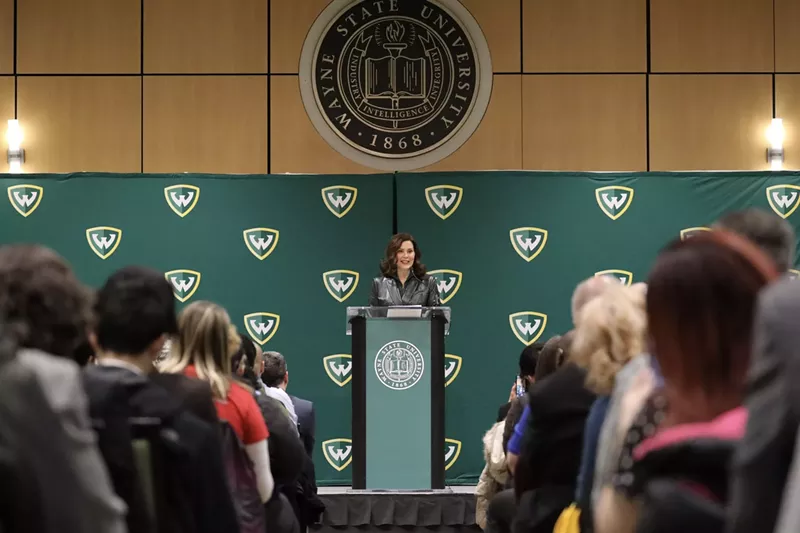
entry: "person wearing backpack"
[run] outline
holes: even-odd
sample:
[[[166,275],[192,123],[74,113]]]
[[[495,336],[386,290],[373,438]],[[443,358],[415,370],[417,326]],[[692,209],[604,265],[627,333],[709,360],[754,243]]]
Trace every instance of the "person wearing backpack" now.
[[[109,470],[115,490],[128,506],[127,520],[129,532],[209,533],[239,531],[236,512],[227,486],[218,429],[184,407],[184,400],[149,378],[156,371],[153,362],[158,356],[165,339],[178,331],[172,289],[160,272],[142,267],[126,267],[111,275],[97,294],[94,307],[95,323],[90,339],[97,357],[97,364],[86,366],[83,376],[92,421],[98,436],[99,448]],[[185,390],[199,390],[186,379],[185,387],[175,381],[176,386]]]

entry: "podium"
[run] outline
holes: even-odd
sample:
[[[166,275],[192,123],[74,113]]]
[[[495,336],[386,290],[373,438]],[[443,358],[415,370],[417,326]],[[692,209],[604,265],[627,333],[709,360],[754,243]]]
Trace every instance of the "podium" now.
[[[427,490],[444,488],[445,454],[444,415],[445,411],[444,338],[449,333],[450,307],[401,306],[397,307],[347,307],[347,332],[352,341],[352,482],[353,490]]]

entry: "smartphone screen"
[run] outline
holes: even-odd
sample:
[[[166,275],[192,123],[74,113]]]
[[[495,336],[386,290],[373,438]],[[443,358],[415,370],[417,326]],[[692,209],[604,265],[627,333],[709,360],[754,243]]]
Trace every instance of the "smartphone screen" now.
[[[525,392],[525,390],[522,379],[518,376],[517,375],[516,382],[516,395],[519,397],[524,396]]]

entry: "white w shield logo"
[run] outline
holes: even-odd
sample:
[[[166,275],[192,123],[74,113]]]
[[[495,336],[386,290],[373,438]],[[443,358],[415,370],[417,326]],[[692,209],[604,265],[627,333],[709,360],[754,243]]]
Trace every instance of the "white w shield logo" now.
[[[117,249],[121,241],[122,234],[122,230],[113,227],[103,226],[86,229],[86,237],[91,250],[99,257],[104,260],[111,256]]]
[[[323,454],[326,460],[332,467],[338,471],[342,471],[350,465],[352,461],[352,439],[337,438],[324,441],[322,447]]]
[[[681,240],[685,240],[694,236],[702,232],[711,231],[711,228],[705,227],[691,227],[689,228],[685,228],[680,231],[680,236]]]
[[[268,342],[276,333],[280,324],[280,315],[265,312],[249,313],[243,317],[246,330],[253,340],[262,346]]]
[[[180,269],[171,271],[165,273],[165,277],[172,287],[175,298],[182,303],[185,302],[192,297],[199,287],[201,279],[201,273],[193,270]]]
[[[356,289],[358,284],[360,275],[356,272],[347,270],[336,270],[323,273],[323,282],[325,287],[331,296],[339,302],[343,302],[349,298]]]
[[[455,212],[459,206],[463,197],[463,188],[452,185],[439,185],[425,188],[425,195],[427,203],[436,216],[444,220],[451,216]]]
[[[357,188],[344,185],[325,187],[321,191],[324,204],[337,218],[342,218],[352,209],[356,202],[358,193]]]
[[[462,365],[462,358],[459,356],[451,354],[445,354],[445,387],[449,386],[450,384],[454,382],[460,372]]]
[[[269,228],[262,227],[243,230],[243,238],[248,250],[259,260],[264,260],[274,251],[278,243],[280,231]]]
[[[634,191],[631,187],[617,186],[606,186],[595,190],[596,199],[599,206],[603,213],[613,220],[616,220],[624,214],[631,205],[634,195]]]
[[[165,198],[170,209],[182,218],[186,216],[196,207],[200,194],[200,188],[196,186],[184,184],[169,186],[164,189]]]
[[[509,315],[509,323],[514,334],[524,345],[530,345],[536,342],[543,333],[547,324],[547,315],[542,313],[528,311],[514,313]]]
[[[428,272],[436,281],[440,295],[441,303],[444,304],[448,302],[455,296],[459,289],[464,275],[461,272],[453,270],[442,269]]]
[[[26,217],[33,213],[38,208],[43,196],[43,187],[30,184],[21,184],[8,187],[7,191],[9,200],[13,208],[22,216]]]
[[[445,441],[445,470],[449,470],[457,461],[460,455],[462,447],[462,442],[458,440],[446,438]]]
[[[633,273],[629,271],[624,270],[612,269],[600,271],[595,273],[595,277],[601,277],[606,276],[612,278],[620,283],[625,286],[631,286],[633,278]]]
[[[548,231],[541,228],[533,227],[519,227],[521,228],[512,229],[509,233],[512,245],[517,254],[525,260],[530,262],[540,254],[546,245],[548,237]]]
[[[349,354],[334,354],[323,357],[323,362],[324,368],[327,375],[333,382],[342,387],[349,383],[352,378],[352,356]]]
[[[793,214],[800,204],[800,186],[788,184],[782,184],[768,187],[767,186],[766,191],[768,202],[773,211],[780,216],[785,219]]]

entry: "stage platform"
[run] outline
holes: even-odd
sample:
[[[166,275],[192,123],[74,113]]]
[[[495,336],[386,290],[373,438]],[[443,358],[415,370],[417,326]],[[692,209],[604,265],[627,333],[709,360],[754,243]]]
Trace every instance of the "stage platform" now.
[[[364,533],[370,531],[409,533],[415,531],[445,533],[472,533],[481,531],[475,523],[475,486],[451,486],[442,490],[428,491],[393,491],[353,490],[349,487],[319,487],[319,498],[327,505],[321,523],[310,528],[319,533]]]

